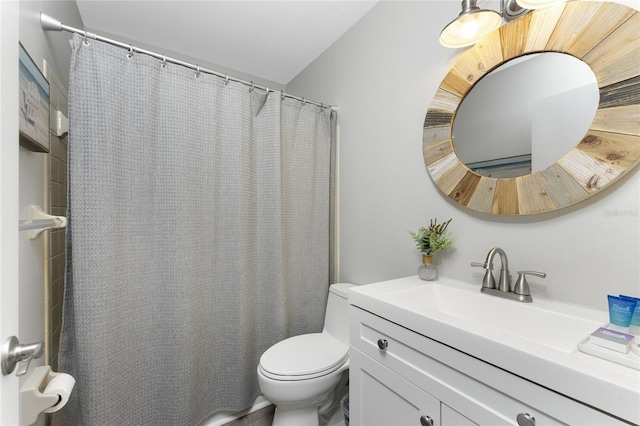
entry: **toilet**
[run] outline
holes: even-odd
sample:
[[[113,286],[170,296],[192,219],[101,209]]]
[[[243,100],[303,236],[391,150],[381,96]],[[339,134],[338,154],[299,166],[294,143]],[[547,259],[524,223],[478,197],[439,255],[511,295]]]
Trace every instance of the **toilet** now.
[[[340,403],[347,390],[349,359],[348,360],[349,331],[347,290],[354,285],[341,283],[330,286],[325,315],[324,327],[321,333],[306,334],[290,337],[270,347],[262,356],[257,370],[259,386],[264,397],[276,406],[273,423],[274,426],[318,426],[325,423]]]

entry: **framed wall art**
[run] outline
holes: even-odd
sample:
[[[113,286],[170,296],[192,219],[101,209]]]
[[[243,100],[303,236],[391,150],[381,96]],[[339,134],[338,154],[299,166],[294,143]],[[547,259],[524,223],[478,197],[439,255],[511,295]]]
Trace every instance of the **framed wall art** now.
[[[50,144],[49,140],[50,132],[50,88],[49,83],[20,43],[19,51],[19,139],[22,146],[32,151],[49,153]]]

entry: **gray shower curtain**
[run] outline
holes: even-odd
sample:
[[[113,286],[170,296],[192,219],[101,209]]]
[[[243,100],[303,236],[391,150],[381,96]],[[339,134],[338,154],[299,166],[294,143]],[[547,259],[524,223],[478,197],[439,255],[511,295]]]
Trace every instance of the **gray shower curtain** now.
[[[330,276],[332,158],[335,139],[335,112],[249,87],[172,64],[141,54],[126,55],[129,51],[93,40],[86,46],[79,35],[74,36],[70,89],[68,262],[59,368],[78,379],[72,402],[53,418],[57,425],[196,425],[215,411],[244,409],[259,392],[255,371],[261,353],[283,337],[321,330]]]

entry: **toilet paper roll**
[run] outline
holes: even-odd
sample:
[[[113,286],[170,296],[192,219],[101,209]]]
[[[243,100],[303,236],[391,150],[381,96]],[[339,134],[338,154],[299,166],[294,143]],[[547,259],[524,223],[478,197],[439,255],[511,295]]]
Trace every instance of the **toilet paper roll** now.
[[[66,405],[75,384],[75,380],[71,375],[63,373],[58,373],[55,377],[50,380],[44,389],[43,394],[50,395],[56,395],[59,397],[57,403],[47,409],[43,410],[44,413],[55,413]]]

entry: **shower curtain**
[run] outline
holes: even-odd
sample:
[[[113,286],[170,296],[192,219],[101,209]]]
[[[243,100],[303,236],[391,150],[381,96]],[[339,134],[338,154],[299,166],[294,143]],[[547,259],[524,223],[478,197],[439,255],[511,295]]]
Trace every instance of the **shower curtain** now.
[[[53,418],[57,425],[195,425],[218,410],[242,410],[259,394],[256,373],[259,357],[272,344],[291,335],[321,331],[330,277],[332,164],[335,142],[335,112],[251,87],[136,53],[76,35],[73,40],[70,86],[68,260],[59,366],[78,380],[71,403]]]

